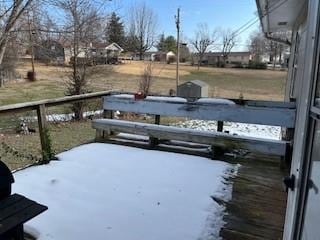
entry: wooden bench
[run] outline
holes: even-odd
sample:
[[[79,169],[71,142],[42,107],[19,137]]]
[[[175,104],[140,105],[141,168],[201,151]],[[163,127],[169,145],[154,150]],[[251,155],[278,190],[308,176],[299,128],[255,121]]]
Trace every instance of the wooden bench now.
[[[145,123],[140,123],[111,119],[101,119],[93,120],[92,127],[97,130],[98,136],[103,130],[105,138],[113,132],[119,132],[136,134],[149,136],[153,145],[157,139],[175,140],[205,144],[213,146],[214,150],[221,149],[244,149],[250,152],[282,156],[286,155],[291,145],[291,141],[273,140],[242,136],[237,136],[222,132],[224,121],[242,123],[259,124],[284,127],[290,129],[294,129],[295,119],[295,103],[260,101],[246,101],[222,99],[202,99],[196,102],[188,102],[184,99],[179,98],[159,97],[149,97],[143,100],[134,100],[131,95],[104,96],[104,103],[105,117],[109,118],[113,118],[113,111],[131,112],[141,114],[148,114],[155,115],[155,124]],[[200,131],[169,126],[160,125],[160,116],[165,116],[184,117],[193,119],[210,120],[214,120],[218,121],[218,132]]]
[[[23,224],[48,209],[46,206],[42,205],[31,200],[21,195],[17,194],[13,194],[1,201],[0,202],[0,239],[8,239],[23,240],[24,238],[23,228]]]

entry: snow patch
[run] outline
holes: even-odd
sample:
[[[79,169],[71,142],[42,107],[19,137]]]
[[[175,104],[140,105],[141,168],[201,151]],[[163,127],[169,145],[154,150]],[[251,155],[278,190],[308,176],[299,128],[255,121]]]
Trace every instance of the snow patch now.
[[[236,135],[252,137],[269,139],[276,140],[281,140],[281,127],[253,124],[236,123],[228,122],[224,122],[223,131],[229,131],[230,134],[234,134]],[[193,129],[197,130],[206,131],[211,131],[216,132],[217,128],[217,121],[193,120],[188,120],[186,121],[182,121],[172,125],[174,126]]]
[[[179,102],[183,103],[187,102],[187,99],[179,97],[162,97],[152,96],[148,96],[147,95],[146,100],[161,101]]]
[[[28,222],[25,226],[27,232],[36,233],[38,239],[69,240],[75,239],[80,240],[94,239],[99,240],[111,239],[116,240],[128,239],[133,240],[150,239],[154,240],[175,239],[193,240],[204,239],[209,236],[213,239],[219,239],[218,233],[223,225],[222,221],[224,208],[216,203],[210,196],[218,196],[224,199],[231,199],[231,187],[224,181],[233,166],[227,163],[194,156],[149,150],[106,144],[87,144],[57,155],[61,161],[53,161],[46,165],[33,167],[14,173],[16,182],[13,186],[13,192],[17,192],[48,206],[49,210]]]
[[[173,97],[155,96],[147,96],[144,100],[158,101],[162,101],[179,102],[184,103],[188,101],[184,98],[178,97]],[[134,99],[134,95],[128,94],[119,94],[115,95],[112,95],[112,97],[121,98],[130,99]]]
[[[206,103],[215,104],[230,105],[234,105],[236,104],[232,101],[227,99],[211,98],[201,98],[196,101],[198,103]]]

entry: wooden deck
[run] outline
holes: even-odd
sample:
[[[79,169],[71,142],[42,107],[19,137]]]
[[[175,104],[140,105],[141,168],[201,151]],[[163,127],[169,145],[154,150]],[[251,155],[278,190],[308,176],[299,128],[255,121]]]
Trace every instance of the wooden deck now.
[[[225,204],[227,213],[223,219],[226,223],[220,234],[223,240],[282,240],[287,195],[282,186],[282,180],[286,173],[280,169],[280,159],[275,157],[274,158],[263,156],[253,156],[250,154],[243,158],[236,158],[223,156],[221,159],[234,164],[241,164],[237,176],[231,179],[233,186],[232,199],[226,203],[218,199],[214,199],[220,204]],[[151,148],[147,141],[133,141],[123,136],[123,138],[113,138],[105,139],[103,142],[128,146],[171,152],[195,155],[206,157],[212,157],[209,152],[204,151],[205,148],[199,145],[198,151],[193,144],[192,148],[182,145],[177,148],[177,145],[168,143],[155,146]]]
[[[240,160],[241,167],[239,169],[238,176],[234,179],[232,200],[226,204],[226,214],[224,218],[226,224],[221,232],[221,237],[226,240],[278,240],[282,239],[286,205],[286,193],[282,186],[282,179],[285,173],[280,170],[279,163],[268,161],[269,159],[262,159],[267,161],[260,161],[256,159],[252,159]]]

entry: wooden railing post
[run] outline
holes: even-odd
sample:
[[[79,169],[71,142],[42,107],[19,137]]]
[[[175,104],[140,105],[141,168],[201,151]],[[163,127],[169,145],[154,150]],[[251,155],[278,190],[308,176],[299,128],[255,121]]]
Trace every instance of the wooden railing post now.
[[[45,104],[42,104],[37,107],[37,115],[39,131],[40,138],[41,144],[42,153],[43,161],[49,161],[50,159],[51,152],[47,152],[51,150],[51,148],[50,143],[48,137],[48,133],[46,117],[46,109]]]

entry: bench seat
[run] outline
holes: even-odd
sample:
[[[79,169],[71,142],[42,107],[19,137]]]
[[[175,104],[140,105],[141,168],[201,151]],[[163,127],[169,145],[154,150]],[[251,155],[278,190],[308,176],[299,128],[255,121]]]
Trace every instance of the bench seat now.
[[[120,132],[141,135],[146,135],[152,138],[156,138],[170,140],[177,140],[205,144],[226,149],[244,149],[250,152],[274,155],[279,156],[285,156],[287,149],[291,142],[278,140],[273,140],[251,137],[241,136],[218,132],[201,131],[197,130],[176,127],[135,122],[111,119],[97,119],[92,121],[92,127],[95,129],[109,132]]]
[[[47,207],[31,200],[21,195],[17,194],[13,194],[5,199],[0,201],[0,238],[4,234],[10,230],[22,225],[24,223],[48,209]]]

